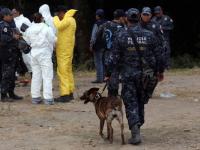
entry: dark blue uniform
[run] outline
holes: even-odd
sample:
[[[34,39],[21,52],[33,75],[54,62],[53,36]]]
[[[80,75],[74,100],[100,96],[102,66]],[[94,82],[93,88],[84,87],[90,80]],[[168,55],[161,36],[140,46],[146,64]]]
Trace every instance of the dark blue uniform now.
[[[162,59],[161,60],[163,65],[166,65],[165,52],[165,42],[162,29],[161,30],[161,25],[160,25],[156,22],[151,20],[150,22],[146,23],[145,23],[141,21],[141,27],[150,31],[152,31],[155,37],[157,42],[157,47],[158,45],[157,49],[159,49],[162,56]],[[151,97],[152,97],[153,92],[158,82],[158,80],[155,80],[148,88],[149,93],[148,96]]]
[[[124,27],[120,24],[116,22],[113,21],[109,21],[100,26],[100,28],[98,32],[98,36],[102,37],[103,41],[104,41],[104,45],[105,49],[104,58],[105,70],[109,69],[107,68],[108,60],[110,53],[112,50],[113,45],[113,41],[117,35],[117,34],[121,28],[123,28]],[[121,66],[118,66],[118,67],[112,70],[111,78],[110,79],[108,83],[108,95],[111,96],[116,96],[118,95],[119,83],[119,67]]]
[[[166,53],[166,68],[169,68],[170,64],[170,57],[171,53],[170,42],[170,32],[173,30],[174,26],[173,21],[169,16],[165,15],[161,16],[163,17],[156,17],[156,16],[151,19],[156,22],[160,25],[161,25],[161,29],[162,28],[165,42],[164,45],[165,43]]]
[[[139,25],[133,27],[129,27],[128,30],[123,30],[118,33],[113,44],[113,47],[108,62],[108,70],[111,71],[121,65],[120,72],[122,80],[122,93],[121,93],[124,103],[129,126],[130,130],[135,124],[141,126],[144,122],[144,103],[142,97],[143,90],[142,77],[142,67],[140,62],[140,58],[137,51],[132,37],[130,31],[134,34],[139,45],[141,54],[145,59],[149,66],[153,69],[155,73],[160,72],[160,73],[164,71],[164,67],[162,63],[162,56],[160,50],[159,50],[157,41],[155,37],[151,31],[144,29]],[[109,72],[106,73],[109,74]]]
[[[13,37],[13,31],[11,27],[7,22],[3,21],[1,21],[0,24],[0,51],[1,69],[2,80],[1,83],[1,93],[5,95],[10,92],[14,91],[15,85],[15,76],[17,59],[16,48],[16,41]]]
[[[164,41],[164,35],[161,25],[156,22],[152,20],[150,22],[146,23],[142,22],[140,23],[142,27],[153,32],[156,38],[159,43],[160,47],[163,47]]]

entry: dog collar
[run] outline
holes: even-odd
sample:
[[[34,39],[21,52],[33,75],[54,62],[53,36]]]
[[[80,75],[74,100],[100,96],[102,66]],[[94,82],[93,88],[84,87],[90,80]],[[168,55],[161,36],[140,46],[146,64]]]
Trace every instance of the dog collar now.
[[[97,93],[94,98],[95,102],[95,103],[102,97],[100,93]]]

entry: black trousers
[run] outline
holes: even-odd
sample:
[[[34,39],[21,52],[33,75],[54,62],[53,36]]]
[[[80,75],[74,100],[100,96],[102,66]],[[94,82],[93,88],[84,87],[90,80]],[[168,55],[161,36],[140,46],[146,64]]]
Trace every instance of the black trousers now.
[[[17,58],[16,56],[13,56],[9,57],[9,59],[5,61],[1,61],[1,92],[2,94],[6,94],[10,92],[14,91],[15,85],[15,78],[16,68],[17,62]]]

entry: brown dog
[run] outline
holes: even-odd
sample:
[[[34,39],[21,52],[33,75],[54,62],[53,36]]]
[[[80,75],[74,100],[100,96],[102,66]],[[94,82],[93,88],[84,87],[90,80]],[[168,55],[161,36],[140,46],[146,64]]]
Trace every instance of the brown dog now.
[[[124,131],[123,116],[122,105],[122,101],[117,97],[102,97],[100,93],[98,92],[99,88],[91,88],[91,89],[85,92],[84,93],[80,98],[82,100],[84,100],[84,104],[88,104],[86,103],[91,102],[93,103],[95,107],[96,113],[100,120],[100,129],[99,133],[102,138],[104,137],[103,134],[103,130],[105,119],[107,123],[107,137],[111,144],[113,141],[113,129],[111,124],[112,124],[113,119],[117,119],[119,123],[121,128],[121,132],[122,144],[125,144],[124,137]]]

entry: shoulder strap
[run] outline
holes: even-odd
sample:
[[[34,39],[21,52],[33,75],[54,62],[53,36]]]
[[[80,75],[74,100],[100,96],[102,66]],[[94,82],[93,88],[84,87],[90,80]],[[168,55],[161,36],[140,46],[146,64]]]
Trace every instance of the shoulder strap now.
[[[140,50],[140,47],[134,34],[130,29],[128,29],[128,33],[129,33],[133,41],[137,52],[139,57],[140,62],[140,66],[143,67],[143,65],[142,61],[143,57]]]

